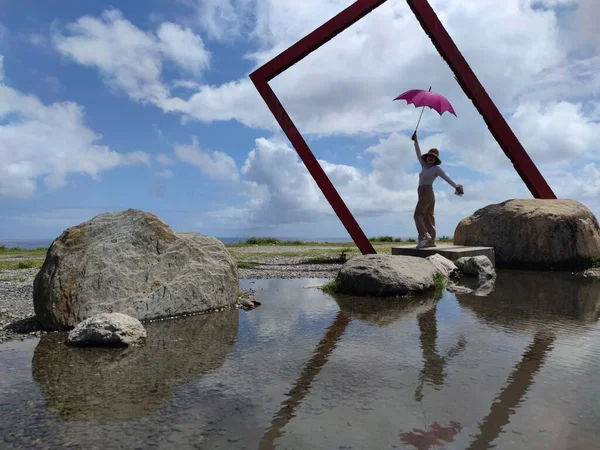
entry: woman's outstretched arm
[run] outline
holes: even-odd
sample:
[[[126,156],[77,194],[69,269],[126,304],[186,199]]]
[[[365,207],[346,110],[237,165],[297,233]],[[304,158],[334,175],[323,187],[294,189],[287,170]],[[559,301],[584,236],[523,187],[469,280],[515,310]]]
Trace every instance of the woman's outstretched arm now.
[[[438,175],[454,188],[457,189],[459,185],[456,184],[445,172],[441,167],[437,166],[436,166],[438,171]]]
[[[416,132],[414,132],[412,136],[412,140],[414,141],[415,150],[417,158],[421,166],[424,166],[424,163],[422,159],[422,155],[418,141],[418,138]]]

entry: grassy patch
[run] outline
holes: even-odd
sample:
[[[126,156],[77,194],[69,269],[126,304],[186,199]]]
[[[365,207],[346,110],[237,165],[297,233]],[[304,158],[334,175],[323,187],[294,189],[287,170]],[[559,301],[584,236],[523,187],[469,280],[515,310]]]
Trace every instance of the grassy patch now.
[[[348,261],[348,253],[352,253],[352,249],[343,249],[339,254],[335,255],[327,255],[317,256],[310,258],[307,262],[307,264],[343,264]]]
[[[43,265],[44,259],[30,259],[26,260],[10,260],[0,261],[0,269],[5,270],[14,270],[35,268],[38,269]]]
[[[240,269],[250,269],[255,268],[261,264],[254,262],[240,261],[238,262],[237,263],[237,267]]]
[[[446,282],[446,278],[442,275],[437,273],[434,277],[434,282],[435,290],[437,291],[441,291],[445,288]]]
[[[324,292],[330,294],[334,294],[338,292],[339,292],[339,285],[336,279],[334,279],[327,283],[322,286],[318,287]]]
[[[0,255],[12,255],[35,256],[45,256],[46,252],[47,252],[47,248],[24,249],[18,248],[11,248],[3,246],[0,246]]]

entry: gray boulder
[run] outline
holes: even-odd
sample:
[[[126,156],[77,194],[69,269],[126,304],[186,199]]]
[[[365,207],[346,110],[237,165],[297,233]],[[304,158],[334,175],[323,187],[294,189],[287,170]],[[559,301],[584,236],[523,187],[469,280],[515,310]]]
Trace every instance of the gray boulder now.
[[[34,308],[37,319],[45,329],[68,329],[99,313],[121,312],[142,321],[205,311],[235,305],[238,292],[238,277],[236,265],[221,241],[195,233],[176,233],[153,214],[131,209],[120,212],[103,214],[65,231],[52,243],[42,267],[34,281]]]
[[[439,254],[435,254],[425,258],[429,261],[438,269],[439,273],[443,275],[446,278],[452,277],[459,273],[458,267],[450,260],[444,257]]]
[[[67,343],[76,346],[126,346],[140,344],[146,339],[147,335],[146,331],[140,321],[132,317],[119,313],[103,313],[89,318],[85,320],[68,333]]]
[[[569,200],[515,199],[498,204],[489,205],[478,210],[471,216],[460,221],[454,233],[454,244],[465,246],[487,246],[494,247],[496,264],[515,267],[550,268],[558,268],[562,266],[570,268],[588,268],[593,260],[600,258],[600,227],[598,221],[592,212],[580,202]]]
[[[459,258],[456,262],[456,265],[462,274],[466,276],[478,277],[481,279],[490,279],[495,277],[496,273],[493,264],[487,256],[481,255],[480,256]]]
[[[397,256],[372,254],[355,257],[346,262],[337,275],[336,282],[340,293],[352,295],[380,297],[389,296],[399,296],[414,292],[422,292],[434,287],[434,277],[440,273],[435,265],[423,258],[407,256]]]

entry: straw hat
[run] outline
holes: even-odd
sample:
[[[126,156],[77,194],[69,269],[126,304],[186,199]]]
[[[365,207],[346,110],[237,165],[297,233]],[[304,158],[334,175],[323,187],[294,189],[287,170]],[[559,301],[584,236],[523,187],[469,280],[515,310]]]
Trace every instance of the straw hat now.
[[[442,162],[439,157],[439,153],[438,149],[434,148],[432,148],[425,154],[423,154],[421,158],[423,162],[426,162],[426,159],[428,155],[430,155],[434,156],[436,160],[435,165],[440,165]]]

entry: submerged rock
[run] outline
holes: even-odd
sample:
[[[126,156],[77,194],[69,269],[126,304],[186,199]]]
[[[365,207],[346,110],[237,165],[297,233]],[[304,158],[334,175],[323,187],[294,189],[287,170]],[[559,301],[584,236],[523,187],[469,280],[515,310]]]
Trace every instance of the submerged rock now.
[[[496,273],[493,265],[490,259],[487,256],[482,255],[478,256],[460,258],[456,261],[456,265],[463,275],[468,276],[478,277],[481,279],[490,279],[495,277]]]
[[[199,312],[235,305],[237,301],[238,283],[237,266],[220,240],[195,233],[174,233],[171,228],[154,215],[142,211],[131,210],[99,215],[88,221],[68,229],[55,240],[49,249],[43,266],[34,280],[34,307],[37,320],[47,329],[68,329],[88,318],[101,313],[120,312],[141,320],[146,320]]]
[[[435,254],[425,258],[429,261],[438,269],[439,273],[443,275],[446,278],[452,277],[458,274],[459,270],[455,263],[439,254]]]
[[[434,287],[434,277],[439,274],[438,268],[428,260],[419,257],[370,254],[356,257],[346,262],[337,275],[336,281],[339,293],[352,295],[379,297],[404,295],[412,292],[422,292]]]
[[[585,205],[573,200],[548,200],[532,199],[520,200],[514,199],[499,204],[489,205],[477,211],[473,215],[462,220],[458,225],[454,234],[455,245],[474,246],[489,246],[495,249],[496,264],[501,265],[545,268],[560,267],[589,267],[590,262],[600,257],[600,227],[595,216]]]
[[[119,313],[104,313],[89,318],[80,323],[79,325],[69,332],[67,340],[68,343],[75,346],[124,346],[140,344],[146,339],[147,335],[146,331],[140,321],[132,317]]]

